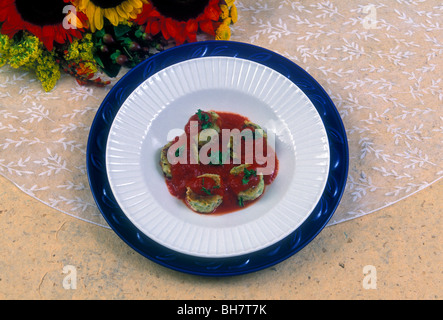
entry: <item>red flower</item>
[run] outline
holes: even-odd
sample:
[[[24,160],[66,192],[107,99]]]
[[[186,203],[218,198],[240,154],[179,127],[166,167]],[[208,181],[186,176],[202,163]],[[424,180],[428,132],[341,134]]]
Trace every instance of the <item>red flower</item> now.
[[[86,16],[79,12],[75,13],[74,12],[68,13],[64,11],[65,6],[70,4],[70,0],[51,0],[37,1],[15,0],[2,0],[0,3],[0,22],[3,22],[0,32],[12,38],[18,32],[24,30],[29,32],[38,37],[49,51],[53,50],[54,42],[62,44],[67,41],[72,42],[72,37],[82,38],[83,25],[86,20]],[[68,18],[73,17],[76,13],[77,20],[70,19],[69,23],[73,23],[69,28],[65,28],[62,23]]]
[[[174,39],[177,45],[183,44],[185,42],[195,42],[196,40],[198,29],[205,33],[215,36],[215,31],[220,24],[219,19],[221,11],[219,4],[220,0],[209,0],[207,5],[202,12],[195,17],[185,20],[181,20],[162,14],[153,4],[149,3],[145,4],[142,11],[134,21],[140,25],[146,25],[145,32],[149,34],[155,35],[161,32],[165,40]]]

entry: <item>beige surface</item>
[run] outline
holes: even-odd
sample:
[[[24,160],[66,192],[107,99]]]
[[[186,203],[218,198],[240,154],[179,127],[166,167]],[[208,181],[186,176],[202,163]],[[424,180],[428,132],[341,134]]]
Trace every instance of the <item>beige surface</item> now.
[[[7,299],[443,299],[441,219],[443,182],[438,183],[396,204],[378,212],[324,229],[316,239],[296,255],[271,268],[247,275],[228,278],[206,278],[179,273],[160,266],[144,258],[124,244],[113,231],[70,217],[44,205],[25,194],[4,178],[0,177],[0,223],[2,230],[0,241],[0,299]],[[363,269],[367,264],[376,267],[376,289],[363,289],[364,274]],[[63,272],[65,266],[72,266],[77,272],[77,289],[64,289],[63,281],[66,276]]]

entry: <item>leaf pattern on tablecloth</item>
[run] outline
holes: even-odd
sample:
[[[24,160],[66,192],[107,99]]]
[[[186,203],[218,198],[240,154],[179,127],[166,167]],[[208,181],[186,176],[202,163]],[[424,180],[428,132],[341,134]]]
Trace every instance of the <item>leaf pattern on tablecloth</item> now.
[[[240,20],[233,27],[232,40],[246,42],[271,49],[292,60],[310,73],[323,86],[334,102],[345,124],[350,148],[350,165],[347,187],[341,203],[331,223],[337,223],[373,212],[425,188],[443,176],[442,160],[443,124],[442,109],[443,101],[442,60],[443,52],[443,5],[436,0],[348,1],[236,0]],[[85,162],[86,145],[90,126],[100,103],[109,89],[80,86],[70,77],[64,76],[53,91],[45,93],[32,75],[24,71],[3,67],[0,71],[0,172],[28,194],[61,211],[87,221],[106,226],[95,204],[89,188]]]

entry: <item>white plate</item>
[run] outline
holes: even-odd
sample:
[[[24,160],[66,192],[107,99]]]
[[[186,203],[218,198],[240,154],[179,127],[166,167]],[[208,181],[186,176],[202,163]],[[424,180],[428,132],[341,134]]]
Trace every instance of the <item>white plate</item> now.
[[[167,67],[144,81],[124,102],[112,123],[106,148],[106,165],[109,182],[116,200],[128,219],[143,233],[158,243],[178,252],[201,257],[231,257],[253,252],[274,244],[298,228],[309,215],[322,195],[329,174],[329,146],[326,131],[320,116],[314,106],[304,93],[292,82],[273,69],[252,61],[231,57],[203,57],[189,60]],[[276,135],[276,150],[279,161],[279,172],[275,181],[268,187],[260,200],[251,206],[239,211],[222,215],[198,215],[169,193],[159,165],[159,151],[173,135],[171,129],[183,129],[188,120],[198,109],[234,112],[243,115]]]

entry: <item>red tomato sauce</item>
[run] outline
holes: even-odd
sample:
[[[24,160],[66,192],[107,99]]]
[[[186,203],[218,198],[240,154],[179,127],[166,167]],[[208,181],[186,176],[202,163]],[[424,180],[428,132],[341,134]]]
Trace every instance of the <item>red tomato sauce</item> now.
[[[239,163],[234,164],[232,158],[228,157],[229,161],[219,161],[219,164],[190,164],[191,152],[187,152],[187,159],[186,163],[171,164],[171,170],[172,178],[165,180],[170,194],[184,201],[186,195],[187,187],[189,187],[196,193],[200,195],[219,195],[223,196],[223,201],[221,205],[214,210],[211,214],[222,214],[240,210],[251,205],[259,200],[261,196],[252,201],[239,202],[237,193],[257,185],[259,182],[259,176],[252,174],[246,177],[244,172],[234,175],[230,173],[231,169],[240,165]],[[220,128],[219,139],[219,149],[221,153],[223,140],[221,129],[237,129],[241,131],[245,128],[245,120],[249,122],[249,119],[238,114],[223,112],[215,112],[221,117],[217,120],[217,124]],[[278,159],[274,150],[269,146],[265,137],[258,137],[263,145],[264,155],[270,157],[274,157],[275,163],[270,174],[263,175],[265,186],[265,190],[275,179],[278,173]],[[185,134],[189,135],[190,129],[190,121],[199,121],[199,131],[201,128],[201,122],[197,116],[193,115],[188,121],[185,127]],[[196,178],[205,174],[215,174],[220,176],[221,182],[219,187],[214,180],[210,178]],[[248,170],[256,170],[261,167],[266,167],[266,163],[259,163],[254,160],[253,163],[249,163]],[[243,139],[241,149],[241,164],[245,164],[246,152]],[[190,150],[190,139],[187,139],[187,150]],[[174,142],[180,140],[177,136]],[[177,148],[175,156],[179,152]],[[223,156],[220,156],[220,160],[223,160]]]

